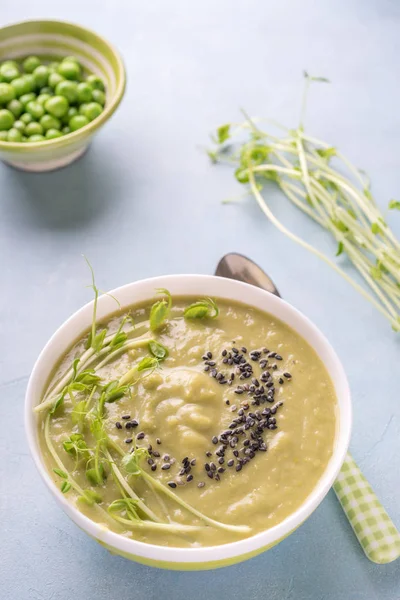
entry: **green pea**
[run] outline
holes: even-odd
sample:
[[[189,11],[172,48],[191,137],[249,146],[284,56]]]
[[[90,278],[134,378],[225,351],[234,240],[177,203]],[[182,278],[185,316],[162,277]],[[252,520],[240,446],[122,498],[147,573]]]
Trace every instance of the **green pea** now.
[[[18,130],[22,133],[26,132],[25,131],[26,126],[24,122],[20,120],[16,120],[13,125],[13,129],[14,128]]]
[[[41,63],[40,59],[36,56],[28,56],[23,62],[23,68],[26,73],[33,73],[33,72]]]
[[[63,124],[68,125],[71,118],[77,115],[78,114],[78,109],[75,107],[70,107],[67,113],[62,119]]]
[[[71,131],[75,131],[85,126],[89,123],[89,121],[87,117],[83,115],[77,115],[73,117],[72,117],[69,123],[69,124]]]
[[[80,104],[90,102],[92,99],[92,89],[90,85],[85,82],[83,82],[78,84],[77,88],[78,94],[78,101]]]
[[[77,102],[78,96],[77,83],[72,81],[63,81],[58,84],[55,91],[57,95],[63,96],[67,99],[70,104]]]
[[[58,118],[61,118],[68,112],[69,106],[67,99],[63,96],[56,95],[48,99],[45,104],[45,108],[48,113]]]
[[[104,107],[106,99],[105,93],[103,91],[96,89],[95,88],[92,92],[93,101],[97,102],[99,104]]]
[[[46,138],[49,139],[54,139],[58,137],[61,137],[62,135],[61,131],[60,131],[56,129],[48,129],[46,133]]]
[[[55,89],[58,84],[65,79],[64,78],[64,77],[57,72],[50,72],[50,74],[48,80],[48,84],[51,88]]]
[[[35,82],[37,88],[41,88],[47,85],[50,73],[48,67],[44,65],[40,65],[34,70],[33,74]]]
[[[9,110],[5,109],[1,109],[0,112],[0,130],[9,130],[13,125],[15,120],[14,116]]]
[[[26,136],[22,136],[22,142],[26,142],[28,138]]]
[[[68,126],[64,126],[62,130],[62,134],[65,135],[69,134],[71,131],[70,127]]]
[[[64,58],[62,62],[72,62],[76,63],[80,68],[81,66],[81,65],[78,59],[74,56],[68,56]]]
[[[39,94],[36,100],[37,102],[43,106],[47,100],[51,97],[51,95],[46,93],[42,93],[40,94]]]
[[[48,63],[48,67],[51,72],[56,72],[60,63],[56,61],[55,61]]]
[[[26,140],[26,141],[30,143],[39,142],[44,141],[45,139],[43,135],[39,134],[35,134],[31,136]]]
[[[26,125],[32,122],[33,120],[33,116],[26,112],[22,114],[19,120],[23,122]]]
[[[93,90],[96,89],[104,92],[105,91],[105,87],[103,82],[101,78],[93,74],[88,76],[86,82],[90,85]]]
[[[21,132],[18,129],[12,128],[8,131],[7,140],[9,142],[13,142],[18,143],[22,141],[22,136]]]
[[[34,92],[36,89],[36,84],[35,79],[33,74],[25,74],[22,76],[29,86],[29,90],[30,92]]]
[[[16,95],[15,93],[15,89],[8,83],[6,83],[2,82],[1,84],[0,82],[0,104],[5,104],[9,102],[14,99]]]
[[[79,106],[79,114],[80,114],[84,115],[86,110],[87,110],[88,104],[89,103],[84,103]]]
[[[7,108],[14,116],[17,120],[24,111],[24,108],[22,104],[19,100],[15,99],[13,99],[7,104]]]
[[[28,103],[36,100],[36,95],[33,93],[27,93],[20,97],[19,100],[25,107]]]
[[[57,71],[60,75],[69,80],[73,80],[78,81],[80,78],[80,66],[76,62],[70,61],[62,61],[58,67]]]
[[[3,130],[5,131],[0,130],[0,142],[4,142],[8,141],[8,131]]]
[[[46,87],[42,87],[40,91],[40,94],[45,94],[54,95],[54,93],[53,89],[49,86],[44,86]]]
[[[46,114],[41,117],[40,122],[41,125],[45,131],[52,129],[57,129],[57,130],[61,129],[61,121],[57,118],[48,114]]]
[[[34,121],[26,125],[25,133],[27,136],[36,135],[36,134],[41,135],[43,134],[43,128],[41,124],[37,122]]]
[[[96,102],[92,102],[88,104],[87,104],[81,113],[82,114],[87,117],[90,122],[99,116],[103,110],[102,106]]]
[[[35,120],[39,120],[44,114],[45,111],[43,106],[39,103],[35,101],[30,101],[32,102],[27,103],[25,107],[26,112],[27,112],[32,115],[32,116]]]
[[[15,94],[17,98],[32,91],[31,88],[29,81],[24,77],[18,77],[12,81],[10,85],[11,85],[14,90]]]
[[[19,77],[20,73],[18,68],[12,65],[8,64],[3,64],[0,68],[0,73],[4,82],[10,83],[13,80]]]
[[[18,61],[12,60],[7,60],[2,63],[3,68],[4,67],[8,67],[10,66],[19,70],[20,67],[19,66],[17,62]]]

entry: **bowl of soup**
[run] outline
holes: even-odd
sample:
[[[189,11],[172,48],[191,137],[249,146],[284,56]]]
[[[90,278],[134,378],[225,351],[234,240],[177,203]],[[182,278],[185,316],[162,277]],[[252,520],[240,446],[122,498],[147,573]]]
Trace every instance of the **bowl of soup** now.
[[[133,282],[97,298],[70,317],[46,344],[33,369],[26,394],[26,430],[31,452],[42,478],[63,510],[80,528],[112,552],[148,565],[171,569],[209,569],[240,562],[274,546],[298,528],[318,506],[331,487],[344,461],[351,432],[351,400],[345,372],[333,348],[312,322],[286,302],[258,288],[236,281],[206,275],[173,275]]]

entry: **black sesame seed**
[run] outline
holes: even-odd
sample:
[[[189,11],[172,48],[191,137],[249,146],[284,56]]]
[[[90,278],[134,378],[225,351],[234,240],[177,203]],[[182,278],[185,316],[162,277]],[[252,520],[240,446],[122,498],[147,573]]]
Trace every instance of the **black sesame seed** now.
[[[162,470],[166,470],[170,469],[171,465],[168,463],[164,463],[161,468]]]
[[[241,350],[243,353],[247,353],[247,348],[246,347],[242,347]]]
[[[128,444],[132,443],[133,439],[131,438],[127,438],[126,440],[125,438],[125,443]]]
[[[223,457],[221,457],[218,459],[218,463],[220,464],[224,464],[225,460]]]
[[[154,460],[152,458],[148,458],[150,459],[147,459],[147,463],[151,466],[154,464]]]
[[[222,352],[222,356],[225,357],[227,355],[227,351],[225,348]]]
[[[215,436],[213,436],[212,440],[211,440],[214,445],[215,443],[215,446],[218,442],[218,438]]]
[[[284,380],[281,376],[279,379],[279,384],[281,384],[281,386],[284,382]]]
[[[237,472],[241,471],[242,467],[242,464],[240,463],[236,465],[236,470]]]
[[[152,472],[153,471],[156,471],[157,467],[156,463],[155,465],[154,463],[151,467]]]
[[[139,432],[141,433],[138,433],[136,437],[138,439],[136,440],[140,440],[143,439],[145,437],[145,433],[143,432]]]
[[[239,452],[236,450],[235,451],[234,449],[233,454],[236,458],[239,456]]]
[[[210,361],[212,360],[208,361],[207,360],[206,364],[211,367],[213,367],[217,364],[216,363],[215,361]]]
[[[214,472],[210,470],[211,471],[207,471],[207,474],[209,478],[213,479],[214,475]]]
[[[190,462],[191,466],[195,466],[196,464],[196,458],[193,458]]]
[[[285,378],[290,379],[292,378],[292,375],[290,373],[286,372],[283,374]]]
[[[175,482],[171,481],[169,483],[168,481],[168,486],[172,488],[176,488],[177,486],[177,484]]]
[[[227,465],[228,467],[232,467],[234,465],[234,461],[235,460],[231,459],[227,462]]]
[[[283,360],[281,355],[277,354],[275,355],[275,359],[279,361]]]
[[[160,438],[156,438],[156,442],[159,446],[161,443],[161,442]]]
[[[210,466],[207,462],[206,464],[205,462],[204,467],[207,472],[210,471]]]
[[[220,481],[220,476],[217,472],[215,475],[215,479],[216,481]]]
[[[210,366],[208,365],[204,367],[204,371],[207,372],[210,370]]]
[[[121,418],[124,420],[128,420],[132,417],[129,415],[123,415]]]
[[[269,348],[268,350],[265,346],[262,351],[264,352],[262,353],[268,354],[269,352]]]
[[[160,453],[157,451],[153,451],[153,453],[152,453],[155,458],[159,458],[160,457]]]
[[[234,347],[232,349],[232,353],[236,355],[240,354],[239,353],[238,349]]]
[[[216,471],[217,468],[215,464],[216,463],[210,462],[210,466],[209,464],[211,470],[214,471]]]
[[[209,350],[207,353],[207,357],[208,359],[212,359],[212,354]]]
[[[222,362],[224,363],[222,364],[228,364],[228,359],[226,358],[224,358]]]
[[[189,474],[186,479],[187,482],[189,482],[193,480],[194,476],[191,474]]]
[[[212,377],[214,377],[215,378],[217,374],[217,370],[215,369],[216,368],[212,369],[210,373]]]
[[[120,422],[116,422],[115,425],[117,429],[122,429],[122,426]]]
[[[218,469],[218,473],[222,474],[223,472],[224,474],[225,470],[223,467],[219,467]]]

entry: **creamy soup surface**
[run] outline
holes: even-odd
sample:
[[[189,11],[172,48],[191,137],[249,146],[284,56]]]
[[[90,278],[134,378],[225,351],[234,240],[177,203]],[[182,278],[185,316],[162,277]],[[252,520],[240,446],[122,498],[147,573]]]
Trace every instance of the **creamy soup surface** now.
[[[199,319],[201,308],[185,314],[185,310],[199,299],[190,297],[174,297],[169,314],[157,330],[150,330],[149,317],[154,300],[116,314],[96,327],[96,349],[86,333],[65,355],[55,369],[38,414],[40,444],[45,462],[52,477],[71,503],[92,520],[125,536],[153,544],[181,547],[211,546],[243,539],[276,525],[296,510],[312,491],[326,468],[334,447],[337,421],[337,402],[332,382],[323,364],[309,344],[292,329],[271,315],[238,303],[220,299],[215,300],[219,314],[210,306],[206,315]]]

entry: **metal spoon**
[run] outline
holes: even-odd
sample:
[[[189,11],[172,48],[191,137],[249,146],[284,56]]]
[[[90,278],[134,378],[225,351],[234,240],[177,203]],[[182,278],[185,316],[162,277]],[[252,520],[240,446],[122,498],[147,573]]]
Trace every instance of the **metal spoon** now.
[[[383,507],[369,484],[351,456],[348,453],[333,487],[336,495],[366,556],[373,562],[381,564],[392,562],[400,556],[400,535],[391,519]],[[226,255],[219,261],[215,275],[241,281],[261,288],[279,297],[280,293],[271,279],[259,266],[245,256],[235,253],[231,253]]]

